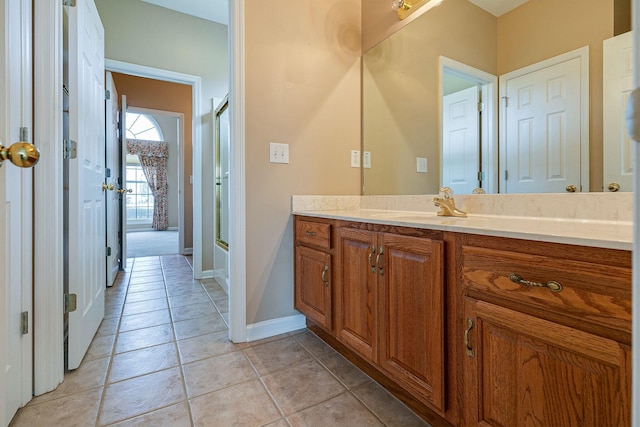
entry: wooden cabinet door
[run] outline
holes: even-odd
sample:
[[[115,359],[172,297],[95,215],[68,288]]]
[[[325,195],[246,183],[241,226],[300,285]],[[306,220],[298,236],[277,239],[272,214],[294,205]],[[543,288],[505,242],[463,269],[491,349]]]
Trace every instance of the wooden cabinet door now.
[[[474,356],[466,355],[464,364],[465,376],[464,398],[465,416],[468,425],[499,426],[615,426],[631,425],[630,403],[631,395],[630,387],[631,357],[630,348],[614,341],[482,301],[467,299],[465,303],[464,326],[470,318],[474,325],[462,333],[460,339],[467,335],[468,348]]]
[[[444,334],[444,285],[443,242],[428,239],[389,234],[384,234],[378,239],[383,252],[384,270],[379,272],[380,289],[379,306],[379,365],[398,382],[423,400],[444,411],[444,353],[445,349]]]
[[[362,356],[368,360],[376,362],[378,337],[376,314],[377,306],[377,269],[375,265],[377,254],[376,239],[378,234],[370,232],[352,229],[341,228],[339,236],[339,265],[338,270],[340,277],[336,291],[336,331],[338,339]]]
[[[315,323],[329,330],[331,329],[331,262],[331,255],[325,252],[303,246],[297,246],[296,253],[295,308],[302,312]]]

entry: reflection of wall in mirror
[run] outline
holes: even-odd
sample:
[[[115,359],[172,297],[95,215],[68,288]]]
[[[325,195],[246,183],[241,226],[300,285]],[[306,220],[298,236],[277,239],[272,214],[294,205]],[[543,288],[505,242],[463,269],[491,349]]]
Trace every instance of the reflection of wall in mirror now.
[[[363,62],[363,136],[366,150],[372,152],[372,169],[364,169],[364,194],[432,194],[438,192],[440,178],[439,127],[438,109],[439,77],[438,61],[440,54],[496,75],[496,49],[497,43],[496,20],[494,16],[464,0],[446,0],[439,6],[420,16],[420,20],[406,27],[366,53]],[[428,173],[416,173],[416,157],[428,157]],[[424,42],[433,39],[433,44]]]
[[[599,191],[602,187],[602,41],[614,35],[614,23],[623,32],[629,16],[629,2],[625,0],[532,0],[498,18],[464,0],[445,0],[441,5],[416,18],[413,22],[365,53],[363,63],[363,137],[365,150],[372,152],[374,168],[364,171],[365,194],[424,194],[437,189],[437,183],[425,182],[427,176],[415,176],[415,156],[429,157],[429,171],[438,171],[437,64],[438,55],[443,55],[496,75],[505,73],[588,44],[590,51],[590,88],[591,106],[590,129],[590,189]],[[372,47],[365,44],[390,33],[391,26],[374,28],[363,23],[363,50]],[[383,7],[376,2],[363,2],[363,19],[382,13],[370,10]],[[369,141],[369,135],[376,135],[376,141]],[[381,165],[388,159],[392,160],[389,165]],[[376,168],[382,172],[376,177]],[[393,147],[385,150],[391,142]]]

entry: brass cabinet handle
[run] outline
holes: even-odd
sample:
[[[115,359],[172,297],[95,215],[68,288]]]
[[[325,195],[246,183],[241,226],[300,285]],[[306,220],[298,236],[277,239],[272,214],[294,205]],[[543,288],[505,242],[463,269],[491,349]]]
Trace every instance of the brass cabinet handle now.
[[[328,272],[329,268],[328,264],[327,266],[326,264],[322,272],[322,281],[325,287],[328,287],[329,284],[327,280],[326,279],[326,273]]]
[[[102,186],[102,191],[108,190],[109,191],[113,191],[115,187],[114,184],[107,184],[103,183]]]
[[[317,233],[316,232],[307,230],[305,233],[308,237],[309,236],[315,237]]]
[[[573,185],[569,185],[564,189],[568,192],[569,192],[573,193],[577,191],[577,187],[576,186],[572,184]]]
[[[371,272],[375,274],[376,272],[376,267],[373,263],[372,260],[373,256],[376,252],[376,246],[372,246],[371,248],[371,252],[369,254],[368,258],[369,264],[371,268]]]
[[[620,190],[621,188],[620,184],[616,182],[613,182],[608,185],[608,190],[611,192],[616,192]]]
[[[380,263],[380,259],[384,254],[384,252],[383,247],[379,247],[379,252],[376,258],[376,265],[377,265],[381,276],[384,276],[384,265],[383,267]]]
[[[40,155],[39,151],[34,145],[27,142],[20,141],[15,143],[8,147],[5,147],[0,143],[0,166],[2,165],[3,161],[8,160],[15,165],[22,168],[28,168],[33,166],[38,162]]]
[[[473,318],[469,317],[468,319],[467,317],[467,327],[464,333],[464,344],[466,348],[466,352],[468,357],[473,358],[474,356],[474,350],[470,345],[469,339],[470,333],[474,326],[474,322]]]
[[[563,286],[559,282],[555,281],[549,281],[545,283],[536,282],[524,280],[518,273],[512,273],[508,276],[510,280],[515,283],[520,284],[531,287],[541,287],[548,288],[552,292],[560,292],[563,290]]]

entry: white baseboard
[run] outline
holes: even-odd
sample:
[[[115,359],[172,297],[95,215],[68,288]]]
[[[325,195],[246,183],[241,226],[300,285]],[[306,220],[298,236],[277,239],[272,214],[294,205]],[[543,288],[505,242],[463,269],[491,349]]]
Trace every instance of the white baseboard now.
[[[254,341],[305,328],[306,326],[306,318],[304,315],[300,314],[265,321],[247,325],[247,342]]]
[[[213,277],[215,278],[226,293],[228,296],[229,294],[229,281],[223,269],[216,269],[214,270],[213,271]]]
[[[202,272],[201,280],[202,279],[207,279],[214,278],[214,270],[206,270]]]

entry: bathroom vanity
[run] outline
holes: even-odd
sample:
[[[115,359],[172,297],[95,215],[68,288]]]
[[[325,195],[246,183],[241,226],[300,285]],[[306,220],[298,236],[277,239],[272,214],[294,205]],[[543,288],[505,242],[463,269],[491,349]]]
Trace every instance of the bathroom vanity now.
[[[307,316],[309,328],[398,396],[433,425],[630,425],[631,418],[631,221],[576,220],[470,214],[468,218],[437,217],[433,211],[392,211],[351,205],[327,210],[294,204],[295,244],[295,307]],[[470,195],[466,205],[472,207],[475,199]]]

